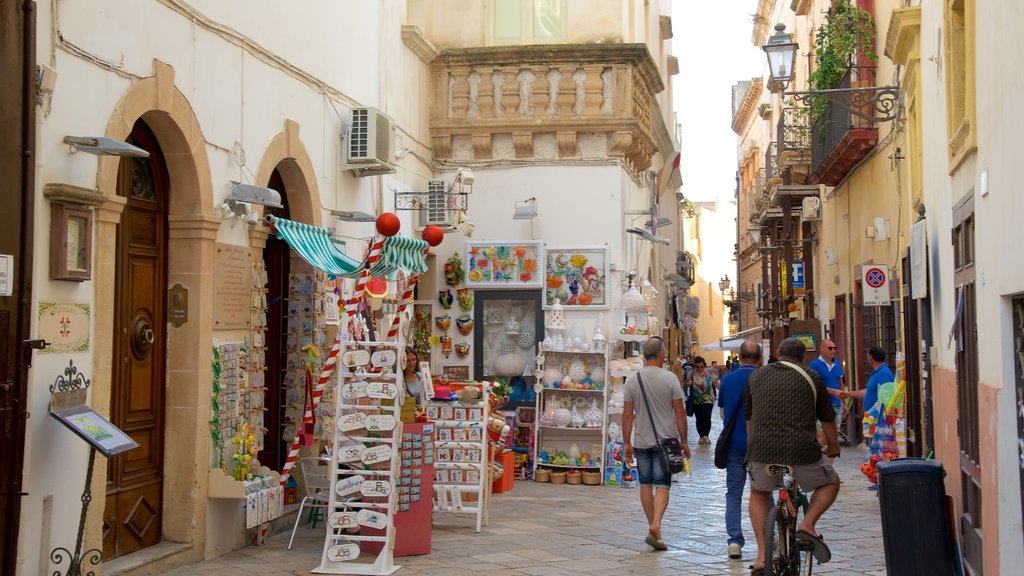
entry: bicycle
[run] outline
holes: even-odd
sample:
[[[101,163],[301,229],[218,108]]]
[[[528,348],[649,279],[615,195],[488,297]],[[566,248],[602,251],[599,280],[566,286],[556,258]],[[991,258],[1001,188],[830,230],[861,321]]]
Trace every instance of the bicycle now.
[[[787,465],[768,464],[765,471],[772,476],[783,475],[783,485],[778,492],[776,504],[770,509],[765,532],[764,576],[807,576],[811,575],[813,558],[812,553],[814,547],[812,543],[798,540],[796,536],[800,507],[806,513],[808,502],[806,495],[801,491],[793,476],[793,468]]]

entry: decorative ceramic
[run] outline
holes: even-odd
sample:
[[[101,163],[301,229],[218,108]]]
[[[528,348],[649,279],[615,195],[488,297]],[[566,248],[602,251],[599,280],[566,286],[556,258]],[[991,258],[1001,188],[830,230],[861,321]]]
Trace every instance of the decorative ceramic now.
[[[511,377],[520,376],[524,373],[526,367],[526,363],[525,359],[517,354],[503,354],[494,361],[494,366],[493,373],[497,376]]]
[[[561,388],[566,389],[570,389],[572,386],[572,382],[570,376],[566,375],[562,377],[561,384]]]
[[[515,354],[516,352],[516,342],[504,342],[501,347],[502,355]]]
[[[509,317],[505,324],[505,334],[509,336],[519,336],[521,327],[520,323],[517,319]]]
[[[462,260],[458,253],[454,253],[444,265],[444,273],[447,285],[454,287],[461,283],[464,278],[464,273],[462,265]]]
[[[582,428],[585,422],[581,411],[578,406],[574,406],[572,413],[571,419],[570,426],[574,428]]]
[[[607,344],[607,340],[603,333],[601,329],[600,324],[595,325],[595,333],[592,340],[593,349],[598,352],[604,352],[605,348]]]
[[[590,377],[591,381],[595,384],[604,384],[606,375],[605,370],[603,366],[597,366],[592,369],[590,373]]]
[[[582,350],[582,346],[583,342],[582,338],[578,336],[576,336],[575,338],[574,336],[572,343],[573,349],[578,350]]]
[[[484,320],[486,324],[500,324],[504,322],[504,314],[502,310],[495,308],[496,309],[487,310],[484,315]]]
[[[553,426],[555,423],[555,417],[556,407],[553,402],[547,405],[544,413],[539,420],[540,425],[545,426]]]
[[[474,292],[467,288],[462,288],[457,290],[459,307],[463,312],[468,312],[473,309],[474,301]]]
[[[598,403],[597,398],[591,398],[591,399],[589,408],[583,413],[584,427],[589,428],[601,428],[603,417],[602,411],[598,407]]]
[[[472,332],[474,325],[474,319],[468,314],[462,314],[455,320],[458,331],[463,335],[468,336]]]
[[[572,422],[572,412],[565,408],[557,408],[554,412],[553,420],[556,427],[566,427]]]
[[[565,342],[561,334],[558,334],[554,341],[553,349],[557,351],[561,351],[565,349]]]
[[[450,309],[453,301],[453,297],[450,288],[445,290],[440,290],[439,293],[438,300],[441,305],[443,309]]]
[[[622,433],[621,428],[619,424],[615,422],[610,422],[607,427],[607,431],[608,437],[611,442],[615,442],[622,441]]]
[[[577,359],[572,361],[569,367],[569,376],[572,382],[579,383],[583,381],[586,376],[586,366],[582,360]]]
[[[566,328],[566,325],[564,315],[564,311],[560,303],[556,301],[554,306],[549,311],[546,326],[545,326],[548,332],[554,334],[560,334],[564,332]]]
[[[581,456],[581,451],[578,445],[575,442],[571,444],[567,454],[570,458],[575,459],[579,459]]]
[[[554,344],[554,339],[550,336],[546,336],[542,344],[544,350],[553,350]]]
[[[546,385],[554,388],[558,386],[562,378],[562,374],[559,368],[554,366],[550,366],[544,370],[543,381]]]
[[[437,328],[443,332],[447,332],[450,327],[452,321],[450,315],[446,314],[441,314],[436,317],[435,321]]]
[[[451,337],[446,334],[443,334],[440,339],[442,349],[442,353],[444,354],[445,358],[449,358],[453,346]]]
[[[471,346],[468,342],[459,342],[454,345],[454,349],[456,353],[459,358],[465,358],[469,354]]]
[[[535,335],[534,331],[528,329],[524,329],[519,332],[518,344],[521,349],[527,350],[531,349],[534,345],[535,341]]]

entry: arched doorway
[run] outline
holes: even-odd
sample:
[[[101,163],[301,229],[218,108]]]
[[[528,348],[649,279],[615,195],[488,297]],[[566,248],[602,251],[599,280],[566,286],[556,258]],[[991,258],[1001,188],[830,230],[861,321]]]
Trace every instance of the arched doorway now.
[[[148,151],[150,158],[124,158],[118,166],[117,194],[127,200],[117,230],[115,297],[110,406],[110,420],[139,443],[140,448],[113,457],[108,462],[102,557],[111,559],[157,543],[161,540],[163,506],[164,424],[166,353],[167,218],[170,179],[162,151],[151,128],[141,119],[135,122],[127,141]]]
[[[281,433],[286,403],[286,388],[283,384],[287,365],[287,350],[286,345],[288,301],[291,250],[287,243],[272,235],[267,238],[262,255],[267,275],[267,323],[266,346],[266,400],[265,426],[267,430],[263,447],[258,456],[260,463],[275,470],[281,470],[288,450],[288,446]],[[282,209],[266,208],[266,213],[283,218],[290,219],[288,196],[280,170],[275,167],[267,185],[281,194]]]

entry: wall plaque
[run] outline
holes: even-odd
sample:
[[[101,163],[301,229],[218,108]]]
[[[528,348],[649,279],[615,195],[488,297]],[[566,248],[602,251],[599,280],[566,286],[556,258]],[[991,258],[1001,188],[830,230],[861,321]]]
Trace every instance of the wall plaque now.
[[[217,244],[215,261],[213,315],[215,329],[244,329],[248,327],[251,308],[252,265],[249,248],[224,244]]]
[[[88,352],[90,347],[90,305],[82,303],[52,302],[40,302],[38,312],[37,337],[46,340],[49,344],[46,348],[39,350],[37,354],[55,354]]]
[[[175,284],[169,291],[167,306],[167,315],[169,323],[176,327],[180,327],[188,321],[188,290],[179,284]]]

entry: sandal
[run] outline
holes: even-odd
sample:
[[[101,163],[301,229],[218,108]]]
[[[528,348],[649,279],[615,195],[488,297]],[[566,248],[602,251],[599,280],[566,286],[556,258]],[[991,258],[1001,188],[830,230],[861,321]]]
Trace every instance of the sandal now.
[[[764,567],[758,568],[752,566],[750,567],[751,569],[750,576],[764,576]]]
[[[645,543],[652,547],[655,550],[659,551],[663,551],[668,549],[667,545],[663,541],[656,539],[650,532],[645,539]]]
[[[813,545],[812,555],[821,564],[829,562],[831,558],[831,553],[829,548],[823,540],[821,534],[815,536],[803,530],[798,530],[795,535],[798,541],[805,541]]]

